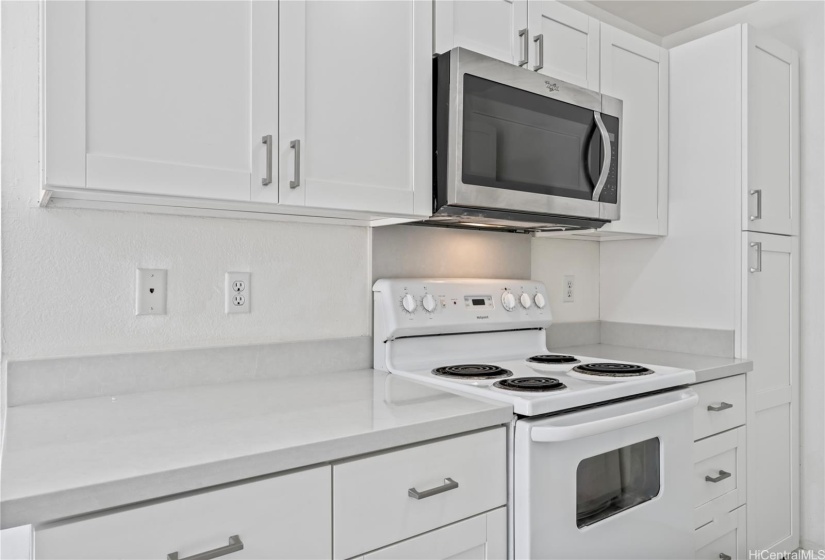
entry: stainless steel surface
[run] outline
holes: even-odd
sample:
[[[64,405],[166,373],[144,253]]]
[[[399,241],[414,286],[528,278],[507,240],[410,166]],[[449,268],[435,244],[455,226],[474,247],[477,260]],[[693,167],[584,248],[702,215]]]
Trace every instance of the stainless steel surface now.
[[[193,555],[180,559],[177,551],[167,554],[167,560],[209,560],[230,554],[244,549],[244,545],[239,535],[234,535],[229,537],[229,544],[225,546],[214,549]]]
[[[612,157],[612,147],[608,132],[602,120],[600,112],[594,111],[594,118],[601,134],[603,148],[605,155],[599,178],[595,186],[593,196],[593,201],[598,201],[600,197],[609,174]]]
[[[707,410],[713,412],[718,412],[733,408],[733,404],[723,402],[719,405],[709,405],[707,406]]]
[[[752,196],[756,196],[757,206],[756,214],[750,216],[750,221],[754,221],[762,218],[762,189],[753,189],[755,190],[750,190],[749,194]]]
[[[520,59],[518,62],[518,66],[521,67],[525,66],[528,62],[527,56],[528,48],[528,27],[523,29],[519,30],[518,34],[520,41]]]
[[[294,150],[294,180],[290,180],[289,184],[290,188],[297,188],[300,184],[301,179],[300,174],[301,157],[300,150],[300,139],[290,141],[290,148]]]
[[[443,485],[427,490],[419,491],[414,488],[410,488],[408,491],[408,496],[418,500],[426,498],[451,490],[458,488],[459,484],[450,478],[445,478]]]
[[[603,203],[591,200],[495,188],[463,183],[461,170],[463,149],[463,117],[464,107],[463,76],[468,73],[477,77],[503,84],[552,99],[575,105],[619,119],[619,139],[622,131],[622,101],[594,91],[512,65],[459,47],[450,52],[449,115],[447,137],[447,165],[446,204],[466,208],[498,210],[511,213],[542,214],[593,220],[604,222],[620,219],[621,187],[621,140],[618,147],[618,166],[617,203]],[[434,217],[444,213],[438,208]],[[531,221],[530,216],[524,216],[522,220]]]
[[[715,477],[705,476],[705,481],[713,483],[717,483],[728,478],[732,476],[731,473],[723,470],[719,470],[719,475]]]
[[[542,69],[544,65],[544,41],[543,34],[539,34],[533,38],[533,42],[536,43],[536,51],[538,63],[533,67],[533,71],[538,71]]]
[[[262,143],[266,145],[266,169],[265,176],[262,180],[262,185],[266,186],[272,183],[272,135],[267,135],[262,137]]]
[[[762,272],[762,242],[751,242],[750,245],[751,248],[756,248],[757,254],[757,263],[756,267],[752,267],[749,269],[750,273]]]

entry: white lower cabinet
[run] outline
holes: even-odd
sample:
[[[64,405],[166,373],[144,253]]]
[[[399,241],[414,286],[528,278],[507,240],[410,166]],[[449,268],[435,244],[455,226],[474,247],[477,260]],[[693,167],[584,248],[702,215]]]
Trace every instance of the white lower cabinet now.
[[[507,556],[506,523],[506,506],[495,510],[387,547],[361,557],[362,560],[391,560],[414,559],[443,560],[504,560]]]
[[[746,387],[748,380],[744,374],[694,385],[693,388],[699,396],[699,402],[694,410],[694,476],[693,481],[695,540],[696,559],[730,560],[736,558],[746,558],[746,512],[748,497],[748,433],[750,426],[746,425],[747,396]]]
[[[186,560],[190,558],[319,559],[361,557],[371,559],[505,559],[507,555],[507,516],[506,429],[496,427],[324,466],[176,498],[41,526],[34,531],[35,557],[39,560],[155,559]]]
[[[331,467],[327,466],[198,494],[45,528],[35,532],[35,555],[37,559],[130,559],[165,558],[174,552],[181,559],[211,551],[224,550],[226,558],[273,559],[299,559],[328,558],[331,551]],[[235,551],[241,542],[244,548]]]
[[[700,560],[746,560],[748,556],[745,537],[746,521],[746,507],[743,506],[696,530],[696,548],[695,559]]]
[[[333,557],[350,558],[506,505],[506,433],[503,427],[337,464],[333,465]]]

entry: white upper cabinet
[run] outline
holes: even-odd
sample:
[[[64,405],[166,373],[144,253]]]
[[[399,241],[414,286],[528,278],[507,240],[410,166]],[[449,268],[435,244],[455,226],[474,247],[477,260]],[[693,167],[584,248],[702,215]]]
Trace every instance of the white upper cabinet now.
[[[434,52],[440,54],[448,51],[455,47],[462,47],[512,64],[527,65],[529,34],[527,27],[527,0],[469,0],[465,1],[443,0],[434,0],[435,25]]]
[[[743,26],[742,37],[743,66],[742,70],[746,93],[743,97],[743,140],[746,147],[743,188],[743,230],[790,235],[799,235],[799,161],[798,56],[795,51],[747,26]]]
[[[668,194],[668,52],[661,47],[606,24],[601,24],[601,51],[600,68],[602,93],[623,100],[621,149],[620,220],[607,225],[599,232],[608,235],[627,234],[649,236],[667,235]]]
[[[278,149],[280,204],[378,213],[392,215],[431,215],[432,153],[432,4],[412,1],[377,2],[367,1],[284,1],[280,3],[280,130]]]
[[[45,185],[51,186],[160,195],[248,201],[256,191],[251,185],[262,186],[266,148],[261,140],[265,134],[277,135],[277,69],[268,53],[277,51],[277,4],[262,2],[145,2],[141,1],[63,2],[45,2],[44,39]],[[254,196],[277,202],[277,193],[272,187],[268,195]]]
[[[529,69],[583,87],[599,91],[599,21],[554,0],[531,0],[528,5],[529,23]]]

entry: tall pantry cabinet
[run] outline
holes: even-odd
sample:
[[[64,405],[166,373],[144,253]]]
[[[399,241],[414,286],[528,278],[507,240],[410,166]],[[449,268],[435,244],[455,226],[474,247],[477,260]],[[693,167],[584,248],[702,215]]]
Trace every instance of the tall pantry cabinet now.
[[[747,378],[747,549],[787,553],[799,547],[799,423],[798,404],[799,382],[799,244],[798,53],[747,25],[738,25],[670,50],[670,114],[688,117],[670,120],[672,136],[680,139],[671,152],[672,177],[676,177],[673,196],[704,196],[706,205],[724,206],[730,221],[727,227],[731,238],[718,241],[738,256],[739,266],[731,267],[731,277],[721,272],[713,281],[733,288],[737,356],[754,360],[754,369]],[[694,226],[702,227],[700,215]]]

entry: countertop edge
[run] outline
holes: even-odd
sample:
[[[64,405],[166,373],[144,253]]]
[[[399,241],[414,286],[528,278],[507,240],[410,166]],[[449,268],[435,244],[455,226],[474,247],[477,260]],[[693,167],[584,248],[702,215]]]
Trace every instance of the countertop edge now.
[[[0,501],[1,529],[31,524],[35,526],[121,507],[134,506],[160,499],[166,499],[194,492],[216,489],[222,486],[331,463],[359,456],[496,426],[509,423],[513,416],[512,407],[505,405],[498,408],[461,414],[453,417],[437,419],[417,424],[317,442],[240,457],[126,479],[111,481],[28,497]]]

